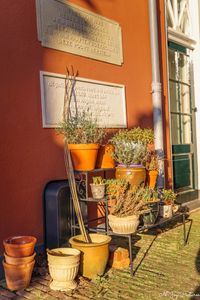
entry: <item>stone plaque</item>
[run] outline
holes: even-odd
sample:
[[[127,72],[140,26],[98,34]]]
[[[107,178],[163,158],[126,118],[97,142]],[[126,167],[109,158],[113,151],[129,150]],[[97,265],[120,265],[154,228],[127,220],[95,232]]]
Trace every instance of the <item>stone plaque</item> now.
[[[97,120],[99,127],[116,128],[126,128],[127,126],[126,116],[125,93],[124,85],[95,81],[78,77],[77,76],[73,91],[73,95],[70,106],[72,115],[75,114],[75,107],[77,107],[78,112],[89,111],[93,118]],[[59,122],[63,121],[64,94],[65,90],[65,80],[66,76],[58,74],[40,71],[41,95],[42,105],[43,127],[48,128],[58,127]]]
[[[123,61],[122,52],[122,43],[121,28],[118,23],[82,8],[63,0],[36,0],[37,21],[38,33],[38,37],[42,44],[42,46],[51,48],[103,61],[119,65],[121,65]]]

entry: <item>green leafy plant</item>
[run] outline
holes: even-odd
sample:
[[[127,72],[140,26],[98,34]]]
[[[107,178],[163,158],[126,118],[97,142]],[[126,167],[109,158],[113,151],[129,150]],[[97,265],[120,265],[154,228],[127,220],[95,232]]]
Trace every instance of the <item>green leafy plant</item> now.
[[[114,144],[117,142],[133,142],[137,143],[139,142],[145,145],[149,144],[153,144],[154,140],[154,135],[153,130],[149,128],[145,128],[143,129],[139,127],[134,127],[136,128],[121,130],[114,135],[110,141]]]
[[[145,204],[143,196],[143,188],[139,187],[135,187],[119,193],[116,196],[116,202],[111,211],[111,214],[116,216],[119,217],[123,217],[142,214],[141,213]]]
[[[105,136],[106,134],[105,130],[102,128],[98,128],[98,127],[97,121],[93,120],[91,115],[86,114],[86,112],[83,112],[83,113],[71,118],[59,124],[59,128],[57,128],[57,133],[59,134],[63,134],[68,144],[81,144],[96,143],[100,143]]]
[[[122,193],[126,191],[128,189],[129,185],[128,181],[124,179],[108,179],[105,181],[106,187],[106,195],[110,198],[116,198],[116,197],[118,193]]]
[[[114,135],[110,140],[110,143],[114,145],[114,150],[113,157],[116,161],[117,163],[122,164],[128,165],[135,164],[142,164],[147,151],[147,144],[153,142],[153,131],[150,129],[142,129],[138,126],[137,128],[121,130]]]
[[[148,150],[145,157],[143,161],[144,167],[145,165],[146,170],[151,171],[158,171],[159,167],[159,158],[155,151],[152,151]]]
[[[96,185],[105,184],[105,179],[104,179],[100,176],[95,176],[97,177],[93,177],[93,184]]]
[[[141,187],[141,192],[143,192],[143,198],[145,203],[153,202],[157,202],[159,199],[158,195],[158,191],[150,188],[148,187]]]
[[[164,202],[165,205],[169,205],[174,204],[175,200],[176,200],[177,194],[171,189],[164,189],[160,191],[159,196],[160,200],[163,202]]]

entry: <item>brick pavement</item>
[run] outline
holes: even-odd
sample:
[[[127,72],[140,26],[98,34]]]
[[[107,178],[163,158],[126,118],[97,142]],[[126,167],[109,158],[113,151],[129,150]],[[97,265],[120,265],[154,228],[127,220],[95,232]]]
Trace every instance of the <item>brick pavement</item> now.
[[[158,235],[155,233],[138,235],[133,243],[134,265],[134,277],[132,278],[128,269],[119,270],[109,269],[103,277],[96,278],[96,280],[92,282],[80,276],[78,279],[78,288],[72,292],[67,293],[51,291],[49,287],[50,276],[48,275],[34,277],[29,288],[15,293],[7,291],[4,280],[0,282],[0,300],[17,299],[45,299],[49,300],[66,299],[78,299],[82,300],[91,299],[107,299],[138,300],[142,299],[146,300],[191,299],[197,300],[200,299],[200,210],[190,215],[193,220],[193,224],[191,230],[188,244],[184,247],[183,242],[183,226],[177,226]],[[115,237],[114,241],[118,243],[122,247],[127,247],[127,240],[123,238],[119,239]],[[189,228],[189,223],[186,227]]]

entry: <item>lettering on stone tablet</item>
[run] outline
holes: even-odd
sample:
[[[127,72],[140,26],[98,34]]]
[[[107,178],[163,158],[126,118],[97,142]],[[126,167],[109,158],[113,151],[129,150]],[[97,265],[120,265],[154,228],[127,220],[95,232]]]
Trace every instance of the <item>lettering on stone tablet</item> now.
[[[43,46],[88,57],[116,64],[121,65],[123,61],[122,52],[122,44],[121,29],[118,23],[106,18],[100,16],[82,8],[62,1],[54,0],[42,1],[44,0],[37,0],[37,8],[38,32],[39,40],[41,40]]]
[[[79,113],[88,111],[98,123],[100,127],[115,128],[122,128],[126,127],[126,114],[125,95],[124,86],[110,83],[99,82],[81,78],[76,78],[76,81],[73,93],[73,97],[71,102],[70,109],[72,116],[75,115],[77,106]],[[41,72],[41,92],[42,100],[43,122],[43,127],[57,127],[58,123],[62,121],[64,100],[65,83],[65,79],[62,75],[45,72]]]

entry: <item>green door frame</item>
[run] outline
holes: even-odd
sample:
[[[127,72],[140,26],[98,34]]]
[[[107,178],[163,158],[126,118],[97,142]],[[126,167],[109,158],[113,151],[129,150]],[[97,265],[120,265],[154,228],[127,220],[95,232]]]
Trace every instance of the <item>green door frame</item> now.
[[[189,59],[190,57],[188,53],[190,50],[185,47],[172,42],[168,42],[169,79],[170,91],[170,104],[171,126],[172,157],[173,167],[173,178],[174,190],[179,194],[177,199],[179,203],[187,202],[198,198],[197,177],[195,181],[195,176],[197,176],[196,159],[195,129],[194,102],[192,95],[191,65]],[[185,70],[181,74],[181,68],[185,68]],[[170,63],[170,57],[175,60]]]

